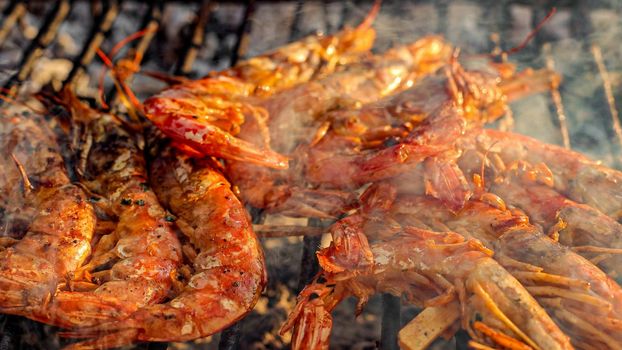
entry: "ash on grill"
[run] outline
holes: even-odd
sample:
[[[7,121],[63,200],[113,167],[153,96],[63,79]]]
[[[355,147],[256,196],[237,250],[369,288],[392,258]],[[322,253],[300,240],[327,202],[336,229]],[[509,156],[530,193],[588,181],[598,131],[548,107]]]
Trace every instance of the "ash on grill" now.
[[[203,1],[180,3],[126,1],[122,3],[114,0],[98,2],[60,0],[56,3],[38,2],[26,5],[19,1],[3,2],[0,29],[0,84],[10,89],[20,87],[22,91],[36,92],[49,83],[57,90],[66,79],[76,82],[79,94],[87,98],[98,99],[97,78],[104,64],[93,58],[99,43],[105,52],[116,42],[151,23],[159,27],[156,36],[146,51],[142,69],[198,77],[210,71],[226,68],[240,58],[252,56],[316,31],[333,32],[346,23],[354,23],[364,16],[371,3],[315,2]],[[558,12],[526,48],[510,58],[522,65],[534,67],[553,66],[565,79],[558,95],[530,97],[512,105],[516,131],[548,142],[567,145],[614,166],[620,166],[622,135],[617,112],[622,96],[622,48],[618,43],[622,33],[622,2],[613,1],[566,0],[557,3]],[[434,1],[385,3],[374,25],[378,30],[377,50],[383,50],[397,42],[409,42],[425,34],[439,32],[468,53],[479,53],[511,48],[521,42],[546,15],[551,5],[546,1],[443,1]],[[278,329],[293,306],[296,293],[315,272],[315,251],[321,243],[319,235],[303,239],[299,237],[263,238],[270,284],[252,314],[235,326],[219,335],[188,344],[150,344],[148,348],[190,349],[195,348],[283,348],[289,340],[278,335]],[[372,298],[363,315],[353,321],[354,302],[342,303],[335,311],[335,324],[331,344],[336,348],[396,348],[395,336],[402,325],[414,317],[416,310],[405,306],[397,323],[394,316],[400,312],[400,301],[393,297]],[[0,348],[58,348],[61,344],[53,328],[14,316],[2,316],[0,323]],[[251,210],[255,224],[326,226],[331,223],[264,216],[260,211]],[[146,97],[160,90],[165,85],[140,74],[134,77],[133,88],[139,97]],[[462,334],[449,341],[437,341],[433,347],[447,349],[462,348],[467,344]],[[108,101],[114,98],[114,90],[109,82],[105,86]],[[130,49],[141,49],[139,44]]]

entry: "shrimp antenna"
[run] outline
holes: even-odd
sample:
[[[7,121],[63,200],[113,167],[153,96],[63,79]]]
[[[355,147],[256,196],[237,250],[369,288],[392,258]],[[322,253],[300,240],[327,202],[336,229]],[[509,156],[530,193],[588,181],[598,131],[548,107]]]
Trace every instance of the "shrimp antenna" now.
[[[106,54],[100,49],[97,50],[97,54],[104,63],[104,69],[101,71],[99,79],[98,87],[100,98],[100,103],[104,109],[108,109],[109,107],[104,99],[104,90],[103,86],[107,69],[115,70],[113,62],[113,58],[117,55],[120,50],[129,43],[146,35],[156,30],[155,28],[145,28],[129,35],[121,40],[113,46],[108,55]],[[134,62],[138,61],[143,58],[139,55],[136,55]]]
[[[123,78],[115,74],[114,80],[114,84],[121,97],[123,103],[127,106],[129,111],[134,114],[134,109],[140,110],[140,103],[136,97],[126,84],[123,83]],[[104,99],[104,94],[103,83],[105,76],[103,70],[100,79],[99,86],[100,102],[103,108],[108,109],[109,107]],[[98,55],[107,66],[108,66],[114,73],[116,69],[110,58],[100,49],[96,50]],[[138,119],[136,115],[132,115],[133,120],[137,120]],[[129,98],[131,102],[131,105],[126,98],[126,93]]]
[[[502,51],[499,55],[510,55],[518,52],[524,49],[531,40],[544,26],[554,15],[557,11],[557,7],[552,7],[548,14],[547,14],[525,38],[518,46],[513,47],[506,51]]]
[[[371,9],[367,15],[364,19],[355,29],[356,30],[361,30],[369,28],[375,20],[379,12],[381,6],[382,0],[375,0],[373,5]]]
[[[33,189],[34,191],[34,187],[30,181],[24,167],[14,154],[15,153],[11,152],[11,157],[13,160],[22,178],[22,188],[24,195],[28,195]]]
[[[15,96],[15,92],[5,88],[0,87],[0,100],[1,100],[9,104],[22,106],[31,111],[37,114],[44,114],[45,112],[27,104],[26,102],[18,100]],[[2,112],[6,115],[6,111]]]

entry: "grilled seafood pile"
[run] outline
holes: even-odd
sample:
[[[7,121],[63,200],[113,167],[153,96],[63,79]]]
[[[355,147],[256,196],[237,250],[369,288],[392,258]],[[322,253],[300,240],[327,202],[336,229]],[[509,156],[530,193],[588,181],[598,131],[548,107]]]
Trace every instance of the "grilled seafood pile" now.
[[[391,293],[424,310],[400,334],[400,344],[407,349],[424,349],[438,336],[452,336],[459,328],[467,332],[473,349],[622,349],[622,289],[618,283],[622,245],[622,173],[575,152],[507,131],[485,128],[507,114],[510,101],[556,88],[561,78],[549,69],[517,71],[511,64],[487,62],[485,69],[465,69],[470,60],[442,38],[433,35],[382,53],[371,53],[375,32],[371,27],[377,6],[358,27],[327,36],[312,36],[198,80],[183,80],[141,103],[132,94],[123,74],[114,74],[140,120],[132,120],[86,105],[67,87],[52,100],[65,108],[59,124],[43,112],[19,111],[17,106],[4,107],[0,132],[2,144],[0,286],[0,311],[64,328],[63,336],[80,339],[67,347],[75,349],[111,348],[146,341],[184,341],[209,336],[234,324],[252,310],[266,285],[264,255],[245,205],[293,217],[336,219],[326,232],[333,240],[317,253],[321,271],[302,291],[281,333],[292,331],[292,349],[328,349],[332,322],[331,311],[348,296],[357,297],[359,314],[373,293]]]

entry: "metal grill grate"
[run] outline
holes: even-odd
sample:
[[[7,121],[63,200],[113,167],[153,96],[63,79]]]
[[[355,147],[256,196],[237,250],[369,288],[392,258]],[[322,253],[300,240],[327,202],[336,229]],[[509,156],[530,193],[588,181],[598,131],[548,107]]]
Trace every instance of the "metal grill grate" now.
[[[388,4],[394,16],[403,17],[407,7],[430,10],[437,19],[435,25],[425,29],[452,37],[452,6],[477,6],[481,11],[486,34],[498,33],[496,37],[487,41],[487,47],[478,49],[507,49],[512,46],[506,38],[510,38],[514,28],[517,10],[530,12],[529,24],[532,30],[544,18],[553,4],[568,12],[567,29],[580,44],[579,48],[590,53],[592,58],[585,67],[570,67],[574,72],[590,71],[600,78],[600,86],[594,89],[593,96],[572,96],[573,92],[562,87],[559,96],[552,96],[546,107],[558,118],[553,121],[560,133],[552,139],[568,146],[572,145],[581,148],[589,141],[609,145],[607,154],[597,154],[616,166],[620,165],[619,155],[622,142],[622,131],[619,124],[615,99],[620,99],[620,90],[615,90],[602,57],[602,51],[594,40],[594,24],[591,20],[593,11],[600,9],[617,11],[617,26],[622,22],[619,14],[622,5],[614,1],[565,0],[561,1],[491,0],[483,2],[439,0],[434,2],[422,1],[411,4]],[[231,65],[248,55],[251,36],[255,27],[262,25],[256,22],[258,6],[279,6],[273,3],[253,0],[244,2],[226,1],[227,5],[234,3],[243,13],[241,20],[235,25],[221,26],[214,11],[221,2],[204,0],[198,3],[183,4],[197,9],[197,17],[179,34],[184,44],[173,73],[180,75],[195,76],[193,65],[208,35],[213,34],[219,39],[219,45],[232,35],[236,38],[231,50],[216,50],[213,61],[227,60]],[[72,9],[73,1],[61,0],[52,5],[36,36],[24,50],[16,71],[4,84],[5,88],[13,92],[28,79],[36,62],[54,41],[61,25]],[[80,52],[72,61],[72,68],[64,83],[74,82],[91,63],[97,50],[114,29],[114,21],[123,9],[119,0],[102,1],[90,33]],[[401,325],[401,299],[383,294],[380,347],[384,349],[397,349],[397,333]],[[603,125],[605,140],[594,141],[594,135],[587,135],[582,125],[572,132],[567,129],[570,122],[578,123],[580,118],[575,117],[567,119],[556,100],[577,99],[595,109],[593,115],[583,119]],[[541,65],[554,63],[548,42],[555,39],[546,31],[540,31],[526,48],[515,57],[520,62],[536,62]],[[298,285],[299,290],[314,276],[318,269],[315,254],[322,238],[316,234],[303,237],[301,267]],[[0,47],[5,46],[13,28],[23,16],[27,15],[27,7],[21,1],[12,1],[5,6],[0,27]],[[140,28],[156,28],[163,25],[165,7],[171,5],[161,1],[152,1],[146,6]],[[308,33],[301,28],[305,6],[310,5],[301,1],[296,1],[288,34],[289,41],[294,40]],[[240,347],[241,327],[239,323],[221,333],[219,349],[235,349]],[[370,7],[369,2],[362,4],[341,5],[337,27],[343,26],[353,15],[353,9]],[[310,4],[320,9],[322,18],[326,21],[324,28],[334,29],[327,17],[341,4],[323,1]],[[10,344],[29,344],[22,339],[17,341],[19,329],[4,327],[0,347]],[[134,52],[147,53],[153,36],[145,36],[131,48]],[[250,208],[254,224],[261,225],[267,216],[262,211]],[[331,223],[310,219],[307,225],[324,229]],[[571,86],[586,75],[577,74],[565,77]],[[46,337],[42,327],[33,323],[36,335]],[[455,347],[463,348],[464,335],[458,334]],[[166,348],[166,344],[151,344],[150,348]],[[114,98],[114,89],[109,89],[108,102]],[[42,342],[43,347],[59,345]],[[16,318],[4,317],[5,322]]]

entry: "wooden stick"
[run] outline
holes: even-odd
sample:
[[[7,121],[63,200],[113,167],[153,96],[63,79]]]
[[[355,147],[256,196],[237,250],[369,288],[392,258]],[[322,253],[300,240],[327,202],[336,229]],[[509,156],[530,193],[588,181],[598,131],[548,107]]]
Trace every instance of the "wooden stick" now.
[[[398,341],[401,348],[405,350],[424,350],[460,317],[460,309],[457,302],[452,302],[445,305],[434,307],[429,307],[425,309],[403,328],[400,331],[398,335]]]
[[[270,238],[281,237],[304,236],[320,236],[326,232],[326,229],[321,227],[302,226],[292,225],[274,225],[254,224],[253,227],[254,230],[259,237]]]

